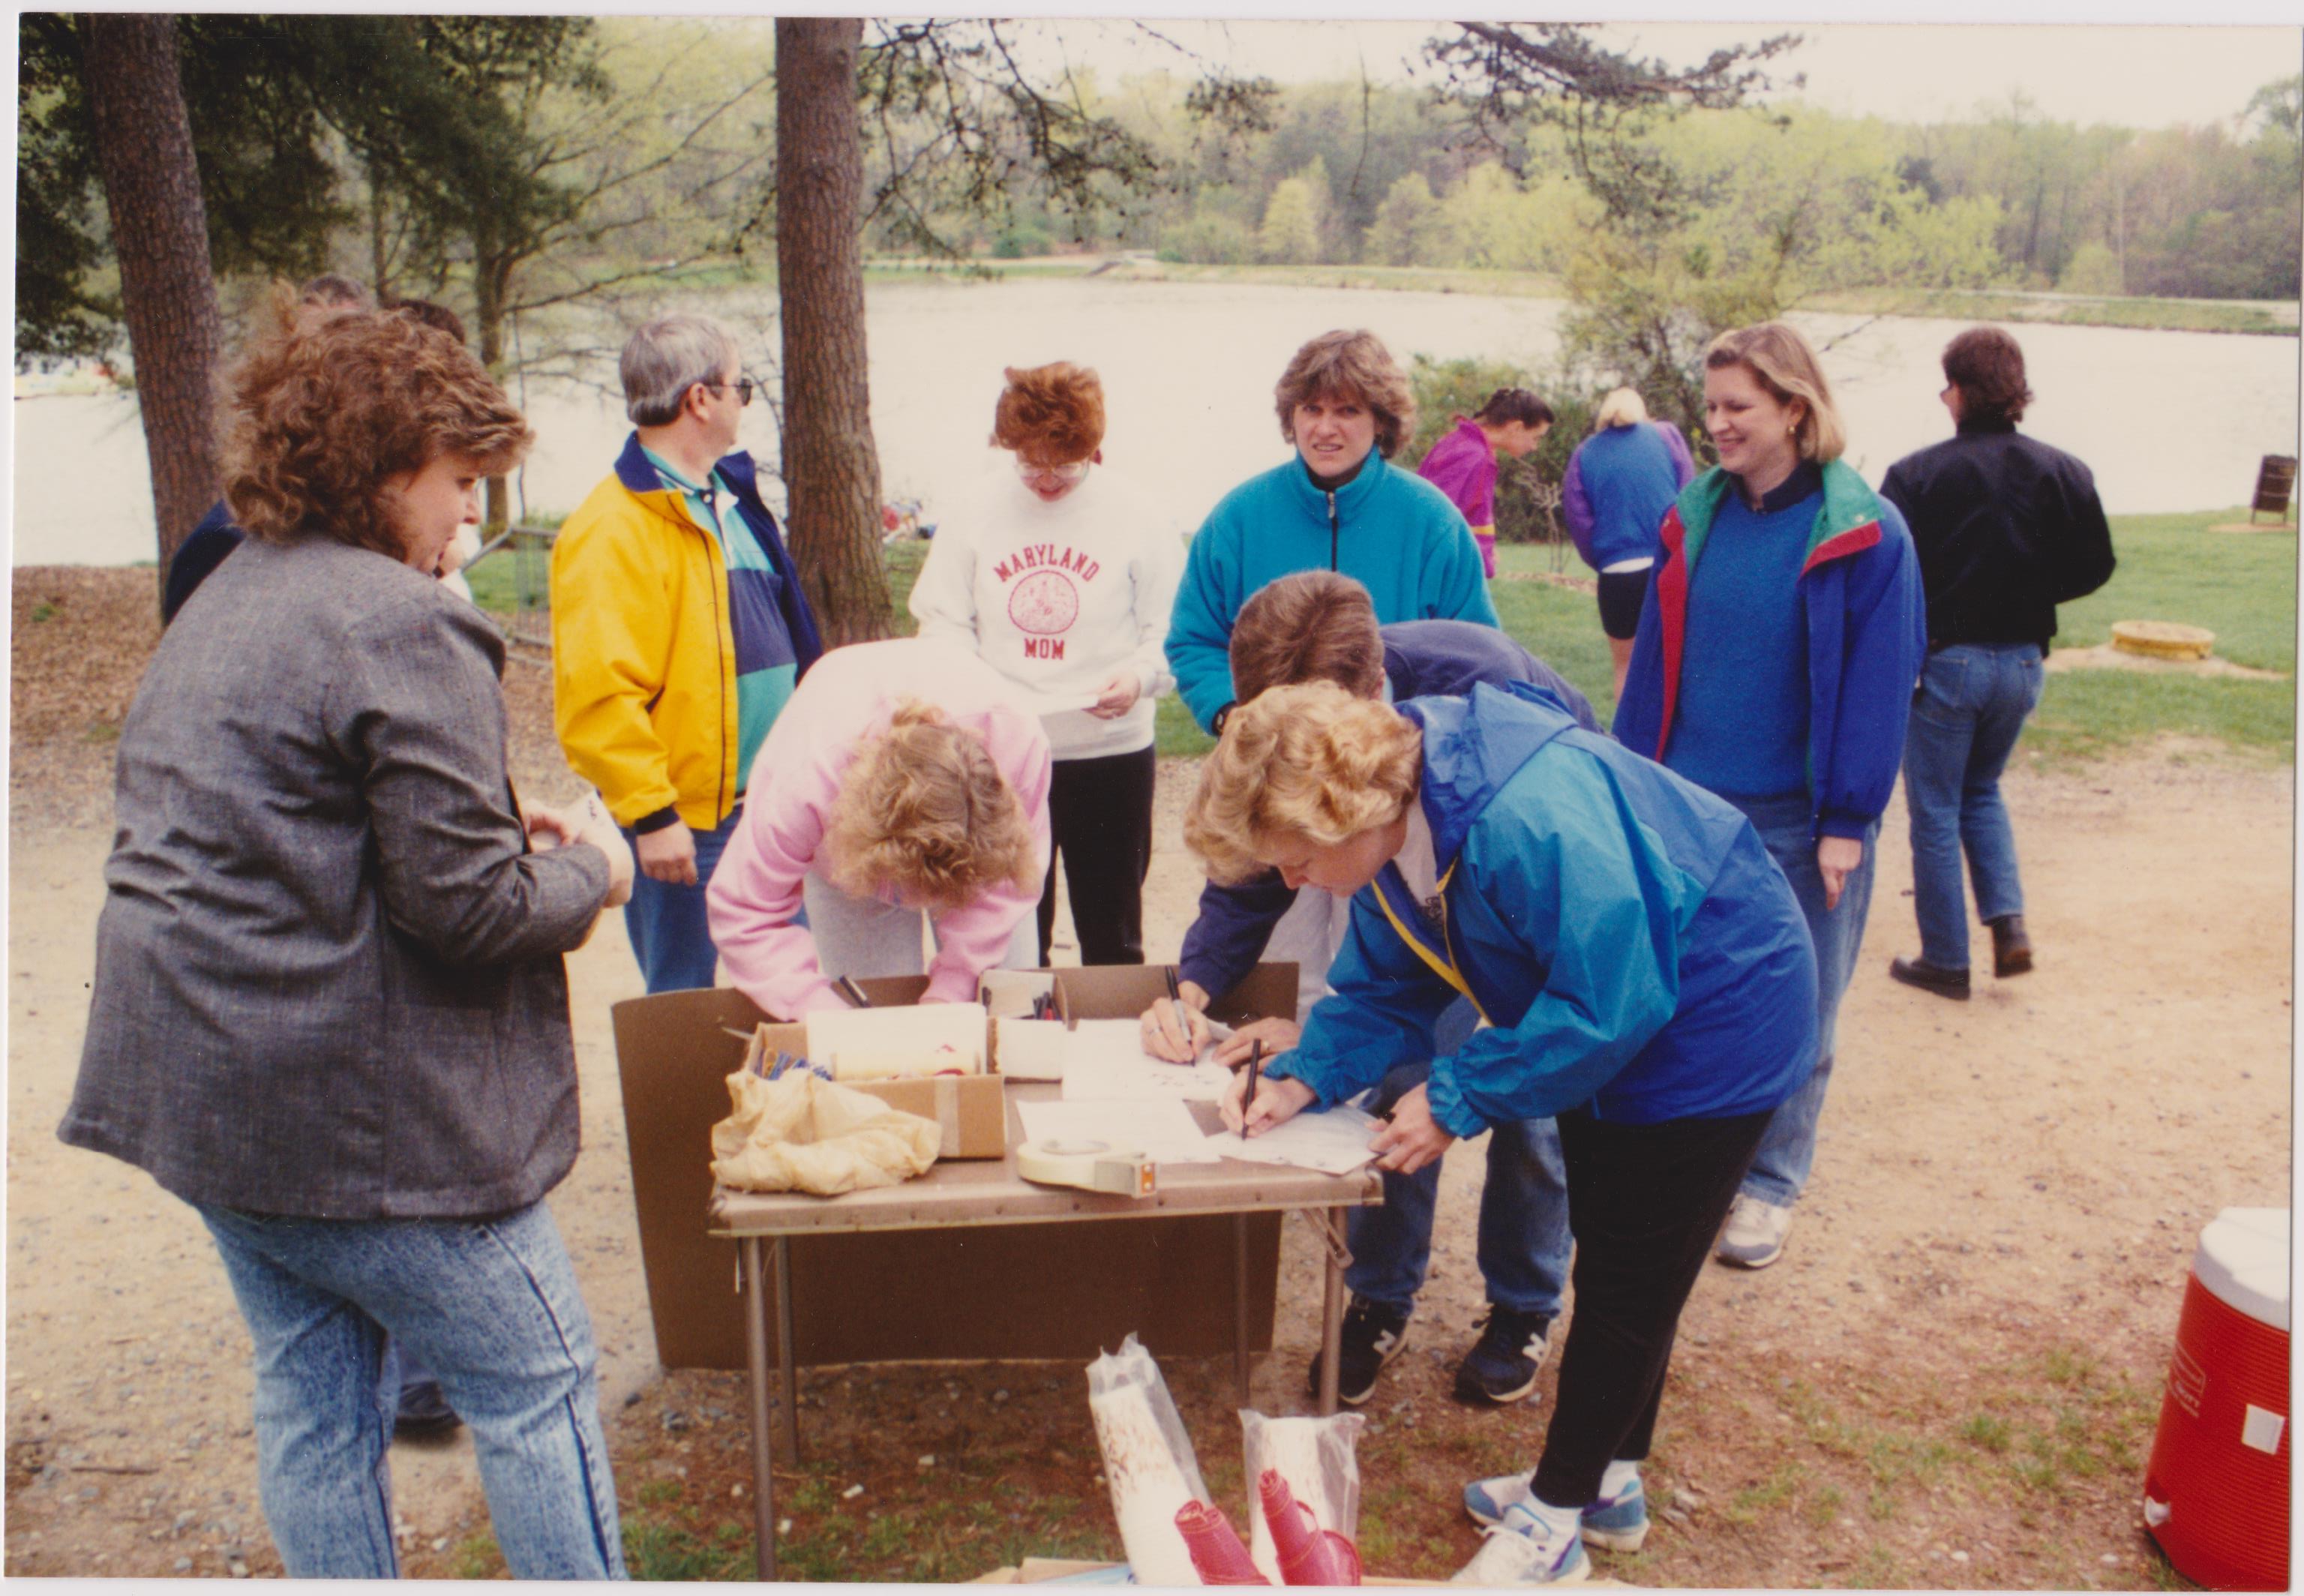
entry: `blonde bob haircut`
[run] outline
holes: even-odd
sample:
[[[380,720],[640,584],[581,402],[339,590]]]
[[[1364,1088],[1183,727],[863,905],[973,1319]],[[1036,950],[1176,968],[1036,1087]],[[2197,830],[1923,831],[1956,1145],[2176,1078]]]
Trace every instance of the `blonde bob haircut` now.
[[[1595,432],[1635,425],[1649,419],[1643,398],[1635,388],[1622,386],[1609,392],[1604,398],[1595,416],[1592,429]]]
[[[1218,883],[1240,882],[1268,865],[1274,840],[1292,836],[1326,847],[1399,819],[1419,791],[1423,733],[1415,723],[1387,705],[1358,698],[1334,683],[1319,682],[1272,688],[1232,711],[1216,751],[1207,758],[1184,820],[1184,841]]]
[[[978,735],[950,724],[941,709],[908,699],[899,703],[885,731],[865,743],[846,773],[828,814],[822,845],[826,876],[851,896],[872,897],[891,889],[901,901],[941,912],[963,906],[990,887],[1005,885],[1037,893],[1042,873],[1029,816]]]
[[[1387,461],[1414,434],[1417,409],[1410,384],[1381,340],[1371,331],[1336,329],[1310,339],[1292,357],[1275,388],[1275,402],[1283,437],[1293,446],[1294,410],[1309,401],[1343,402],[1366,405],[1376,420],[1376,450]]]
[[[1840,458],[1847,446],[1845,430],[1815,351],[1799,331],[1783,321],[1772,321],[1722,334],[1707,347],[1703,363],[1707,370],[1741,366],[1781,404],[1800,403],[1802,412],[1795,429],[1800,457],[1821,463]]]

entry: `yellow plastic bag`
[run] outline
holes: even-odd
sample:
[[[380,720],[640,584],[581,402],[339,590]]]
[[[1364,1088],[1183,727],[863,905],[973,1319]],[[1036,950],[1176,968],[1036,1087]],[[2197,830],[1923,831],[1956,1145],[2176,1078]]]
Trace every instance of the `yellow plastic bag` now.
[[[890,1185],[926,1171],[936,1161],[942,1135],[937,1124],[798,1069],[772,1081],[741,1069],[727,1078],[733,1112],[712,1128],[713,1173],[726,1186],[761,1192],[800,1191],[822,1196]]]

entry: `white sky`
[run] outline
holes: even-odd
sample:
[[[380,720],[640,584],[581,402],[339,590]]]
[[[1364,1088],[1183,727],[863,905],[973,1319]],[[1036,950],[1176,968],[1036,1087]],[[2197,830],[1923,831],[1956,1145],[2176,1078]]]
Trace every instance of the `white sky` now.
[[[2020,89],[2046,120],[2151,128],[2221,121],[2238,115],[2257,87],[2304,69],[2304,28],[2262,25],[2274,8],[2229,4],[2189,9],[2192,17],[2236,18],[2213,25],[2063,21],[2058,6],[2017,1],[1994,7],[1997,14],[2040,19],[2030,25],[1885,23],[1824,20],[1867,14],[1848,4],[1773,7],[1774,21],[1743,23],[1611,22],[1611,42],[1678,64],[1698,61],[1713,47],[1790,30],[1803,34],[1804,43],[1783,60],[1778,76],[1806,72],[1805,99],[1842,114],[1873,112],[1895,120],[1961,120]],[[1368,76],[1379,82],[1410,82],[1422,71],[1420,46],[1447,23],[1387,21],[1194,21],[1184,7],[1173,18],[1145,15],[1161,35],[1242,71],[1287,81]],[[1060,2],[1038,8],[1057,18],[1069,57],[1110,75],[1182,66],[1176,56],[1126,21],[1080,18],[1081,6]],[[2099,4],[2088,9],[2097,19],[2121,14]],[[1030,14],[1032,6],[1011,2],[1004,13]]]

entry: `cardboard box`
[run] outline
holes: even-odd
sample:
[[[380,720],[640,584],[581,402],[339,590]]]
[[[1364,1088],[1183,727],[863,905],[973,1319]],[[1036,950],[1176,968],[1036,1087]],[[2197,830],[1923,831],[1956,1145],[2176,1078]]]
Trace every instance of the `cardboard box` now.
[[[791,1245],[797,1361],[803,1364],[922,1359],[1088,1359],[1132,1330],[1159,1356],[1226,1354],[1234,1344],[1231,1291],[1237,1218],[1217,1215],[800,1237]],[[708,1235],[709,1128],[729,1112],[725,1077],[742,1065],[755,1028],[767,1018],[739,991],[717,988],[631,999],[612,1008],[642,1254],[659,1357],[665,1367],[744,1368],[748,1358],[733,1242]],[[1073,1017],[1132,1017],[1165,989],[1159,966],[1058,971],[1059,1000]],[[1279,1255],[1280,1215],[1248,1215],[1251,1348],[1269,1350]],[[1275,964],[1259,968],[1212,1010],[1228,1022],[1293,1012],[1294,966]],[[925,976],[861,981],[875,1004],[913,1003],[926,988]]]
[[[900,1111],[919,1116],[940,1125],[939,1159],[997,1159],[1006,1156],[1008,1120],[1003,1080],[994,1073],[922,1078],[841,1082],[842,1086],[874,1098]],[[754,1067],[762,1056],[775,1050],[801,1056],[806,1048],[806,1028],[802,1024],[764,1022],[757,1027],[743,1059],[743,1067]],[[992,1054],[987,1032],[985,1057],[988,1063]]]

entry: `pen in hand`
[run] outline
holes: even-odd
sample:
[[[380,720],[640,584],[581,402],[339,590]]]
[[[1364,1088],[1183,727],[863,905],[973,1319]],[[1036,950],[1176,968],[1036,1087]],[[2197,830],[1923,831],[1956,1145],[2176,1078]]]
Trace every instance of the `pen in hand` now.
[[[1246,1085],[1242,1099],[1242,1137],[1255,1133],[1249,1117],[1258,1091],[1263,1043],[1260,1038],[1252,1042],[1247,1070]]]

